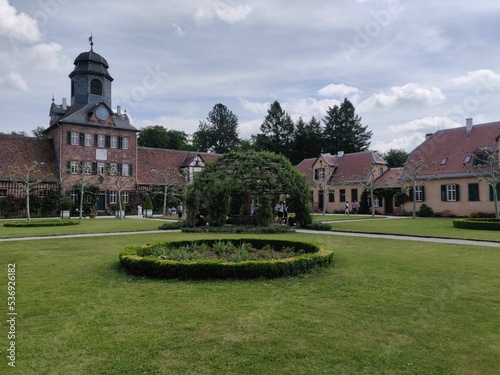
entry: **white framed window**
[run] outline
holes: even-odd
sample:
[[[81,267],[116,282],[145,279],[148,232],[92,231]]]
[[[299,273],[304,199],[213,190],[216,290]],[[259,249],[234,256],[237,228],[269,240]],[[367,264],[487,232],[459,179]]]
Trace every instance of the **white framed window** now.
[[[104,169],[105,167],[103,162],[98,162],[97,167],[97,171],[98,175],[103,175],[105,171]]]
[[[38,196],[41,198],[46,198],[48,193],[49,192],[45,189],[40,190],[38,192]]]
[[[446,185],[446,195],[447,201],[455,201],[457,200],[456,185],[454,184],[449,184],[451,185]]]
[[[79,133],[77,132],[71,132],[71,145],[79,145]]]
[[[380,207],[380,202],[379,197],[375,196],[374,196],[373,201],[373,206],[376,207]]]
[[[91,146],[92,144],[92,134],[87,134],[86,132],[85,137],[85,146]]]
[[[122,142],[122,148],[124,149],[128,149],[129,147],[129,138],[127,137],[123,137]]]
[[[74,190],[73,189],[70,193],[70,197],[73,202],[76,203],[77,203],[79,196],[79,195],[78,191]]]
[[[78,174],[79,170],[80,161],[71,161],[70,164],[70,170],[71,174]]]
[[[105,136],[103,135],[98,135],[97,142],[98,140],[97,144],[98,142],[97,146],[100,147],[105,147]]]
[[[92,172],[92,162],[85,162],[84,169],[84,173],[87,174],[91,174]]]
[[[117,165],[116,163],[111,163],[109,166],[109,174],[112,176],[116,175],[118,170]]]
[[[127,204],[128,202],[129,204],[129,192],[127,191],[123,191],[122,194],[123,202]]]
[[[111,136],[110,139],[110,147],[113,148],[117,148],[118,146],[118,137],[116,136]]]
[[[117,192],[115,191],[110,191],[109,194],[109,203],[112,204],[116,204],[117,200]]]
[[[0,189],[0,197],[6,197],[7,195],[7,189]]]
[[[123,164],[122,167],[122,176],[129,176],[129,164]]]
[[[325,168],[316,168],[315,171],[315,180],[323,180],[325,177]]]
[[[416,186],[415,189],[415,193],[414,191],[415,197],[415,201],[418,202],[422,202],[423,200],[423,186]]]

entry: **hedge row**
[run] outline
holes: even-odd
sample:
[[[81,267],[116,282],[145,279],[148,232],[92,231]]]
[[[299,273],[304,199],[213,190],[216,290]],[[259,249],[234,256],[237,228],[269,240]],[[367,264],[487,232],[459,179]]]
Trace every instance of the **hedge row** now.
[[[283,226],[273,225],[271,226],[228,226],[212,227],[208,226],[200,227],[188,227],[182,228],[182,232],[193,233],[244,233],[267,234],[271,234],[284,233],[295,232],[295,230],[288,226]]]
[[[500,230],[500,219],[478,218],[479,219],[464,218],[460,219],[453,219],[453,226],[456,228],[464,229],[487,230]]]
[[[230,278],[247,279],[263,277],[272,278],[302,274],[315,269],[331,265],[333,257],[333,250],[323,246],[296,241],[269,240],[261,239],[247,239],[227,240],[238,246],[243,242],[251,243],[254,248],[261,248],[268,244],[273,246],[278,251],[287,247],[293,247],[304,250],[304,254],[289,258],[260,261],[227,262],[219,260],[200,260],[185,262],[180,262],[149,257],[151,245],[143,247],[127,247],[121,251],[119,257],[121,265],[129,272],[135,275],[159,278],[194,279],[226,279]],[[196,243],[204,243],[210,245],[221,240],[198,240],[196,241],[179,241],[167,243],[171,245],[180,246]]]
[[[80,220],[36,220],[34,221],[19,221],[5,222],[3,227],[42,227],[59,226],[80,225]]]

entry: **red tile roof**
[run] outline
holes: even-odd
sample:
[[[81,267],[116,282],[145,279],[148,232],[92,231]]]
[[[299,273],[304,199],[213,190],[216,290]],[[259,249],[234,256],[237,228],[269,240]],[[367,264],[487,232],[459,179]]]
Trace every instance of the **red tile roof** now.
[[[35,160],[38,164],[37,169],[40,171],[34,175],[33,178],[41,179],[48,182],[54,182],[58,180],[57,165],[55,159],[55,153],[52,140],[18,136],[0,135],[0,179],[5,180],[9,180],[9,166],[18,166],[23,173],[25,170],[24,166],[30,167]]]
[[[466,156],[471,156],[478,147],[490,146],[495,148],[496,137],[500,135],[500,122],[489,123],[474,125],[469,133],[466,131],[466,127],[462,127],[438,131],[429,137],[411,153],[408,159],[407,166],[414,165],[421,158],[426,166],[419,174],[419,177],[424,178],[431,176],[437,175],[442,178],[449,177],[455,177],[468,175],[466,167],[463,164],[465,160]]]
[[[378,188],[400,188],[401,184],[399,180],[400,179],[403,168],[399,168],[392,168],[388,170],[381,176],[376,180],[376,184]]]
[[[164,183],[164,179],[155,173],[155,171],[164,171],[169,169],[178,172],[177,179],[185,178],[179,175],[181,168],[188,166],[191,161],[197,156],[201,158],[205,164],[209,163],[221,157],[222,155],[196,152],[143,147],[137,147],[137,154],[138,163],[137,168],[137,184],[159,184]],[[171,178],[174,178],[175,173],[173,173]]]
[[[345,154],[341,157],[336,156],[336,162],[338,166],[332,178],[331,182],[334,183],[350,182],[354,181],[365,180],[370,172],[372,164],[377,164],[386,165],[386,162],[373,152],[369,151],[355,153]]]

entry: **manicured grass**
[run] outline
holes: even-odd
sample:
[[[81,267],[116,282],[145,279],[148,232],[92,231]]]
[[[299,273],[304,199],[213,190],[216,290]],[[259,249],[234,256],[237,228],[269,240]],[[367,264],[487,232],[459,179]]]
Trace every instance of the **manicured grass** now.
[[[493,241],[500,242],[500,231],[491,231],[462,229],[453,227],[453,218],[388,218],[386,219],[353,221],[332,223],[332,230],[339,231],[364,232],[390,234],[417,236],[436,237]]]
[[[325,242],[335,250],[334,267],[305,276],[273,280],[231,281],[187,281],[143,279],[126,274],[118,267],[118,253],[123,247],[160,241],[203,238],[232,238],[232,235],[167,233],[123,235],[74,239],[69,238],[0,243],[0,271],[4,276],[0,291],[3,296],[0,311],[7,318],[7,263],[16,262],[17,353],[16,372],[24,374],[386,374],[496,374],[500,365],[500,327],[498,320],[500,305],[500,252],[493,248],[380,240],[300,233],[255,236]],[[6,372],[7,327],[4,320],[0,344],[0,373]]]
[[[373,217],[370,215],[363,215],[359,214],[353,215],[354,214],[349,215],[337,214],[324,214],[326,215],[318,214],[313,214],[312,216],[313,222],[326,222],[335,221],[358,220],[381,219],[385,219],[385,217],[377,216]]]
[[[140,219],[126,218],[122,220],[114,218],[103,218],[101,219],[82,219],[80,225],[56,227],[32,227],[16,228],[4,227],[3,223],[9,221],[5,220],[0,220],[0,238],[23,237],[55,235],[75,234],[100,233],[138,231],[151,230],[155,230],[166,221],[147,219]],[[35,218],[33,221],[40,220]],[[79,219],[71,219],[74,221]]]

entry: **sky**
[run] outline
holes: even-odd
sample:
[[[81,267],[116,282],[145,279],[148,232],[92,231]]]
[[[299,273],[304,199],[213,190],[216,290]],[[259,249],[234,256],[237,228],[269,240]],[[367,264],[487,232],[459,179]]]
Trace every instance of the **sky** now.
[[[466,118],[473,118],[474,125],[500,120],[498,101],[500,97],[500,2],[496,0],[420,0],[189,0],[142,1],[120,0],[40,0],[34,1],[0,0],[0,132],[24,131],[29,134],[39,126],[48,127],[51,101],[60,104],[65,97],[70,103],[70,80],[68,76],[79,53],[90,50],[89,37],[93,36],[94,50],[108,61],[113,82],[112,105],[126,110],[135,128],[158,125],[192,134],[217,103],[222,103],[238,117],[240,137],[244,139],[257,134],[271,104],[276,100],[293,119],[323,119],[328,109],[348,98],[352,102],[365,127],[373,132],[370,149],[384,153],[392,148],[411,151],[423,141],[426,134],[442,129],[465,126]]]

